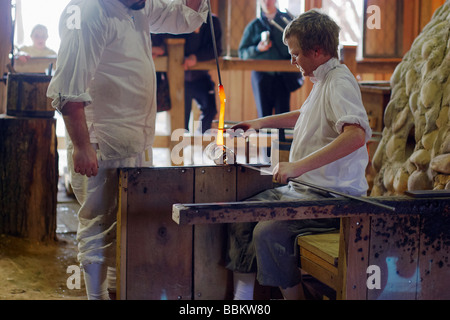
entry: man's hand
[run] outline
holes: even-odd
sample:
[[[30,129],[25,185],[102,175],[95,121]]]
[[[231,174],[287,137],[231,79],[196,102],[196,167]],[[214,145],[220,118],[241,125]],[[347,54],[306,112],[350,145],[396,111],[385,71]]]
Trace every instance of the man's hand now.
[[[96,152],[90,142],[84,110],[84,103],[76,102],[68,102],[62,109],[63,118],[68,132],[73,144],[74,150],[72,156],[75,172],[79,173],[88,177],[96,176],[98,172],[98,164]]]
[[[89,144],[82,148],[74,146],[73,154],[72,155],[74,167],[74,171],[82,175],[86,175],[87,177],[96,176],[98,172],[98,165],[97,156],[96,152],[93,147]]]
[[[165,51],[163,47],[153,46],[152,49],[152,57],[155,58],[161,56],[163,56],[165,53]]]
[[[24,54],[16,56],[16,59],[23,63],[27,63],[30,59],[31,57],[28,55],[22,55]]]
[[[187,70],[191,67],[195,66],[197,63],[197,59],[196,55],[192,54],[185,58],[184,65],[184,69]]]

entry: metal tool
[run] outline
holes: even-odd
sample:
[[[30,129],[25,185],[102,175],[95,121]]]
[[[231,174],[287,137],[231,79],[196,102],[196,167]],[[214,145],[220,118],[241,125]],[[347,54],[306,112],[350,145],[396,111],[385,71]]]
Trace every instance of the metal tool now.
[[[208,0],[209,17],[211,33],[213,44],[214,51],[217,69],[218,75],[219,86],[223,85],[222,84],[221,73],[220,74],[219,60],[217,48],[216,38],[215,35],[213,22],[212,13],[210,0]]]
[[[282,19],[285,23],[287,26],[292,20],[287,19],[286,17],[282,17]]]
[[[291,182],[306,186],[314,189],[326,192],[332,194],[350,199],[359,201],[367,203],[371,205],[381,207],[388,210],[394,212],[396,207],[393,207],[379,203],[363,197],[359,197],[353,196],[333,190],[328,188],[317,186],[313,184],[296,180],[296,179],[289,178],[287,182]],[[272,173],[264,169],[245,164],[239,163],[240,166],[261,172],[262,173],[271,175]]]
[[[283,33],[284,32],[284,28],[279,25],[278,23],[273,20],[271,20],[268,22]]]
[[[215,35],[212,14],[211,5],[210,0],[208,0],[209,15],[212,40],[215,57],[217,68],[219,84],[218,87],[218,92],[220,103],[219,121],[217,139],[217,144],[223,147],[224,143],[223,141],[224,129],[225,107],[226,98],[225,91],[223,86],[220,72],[219,59],[216,40]]]
[[[218,165],[225,165],[236,164],[242,167],[258,171],[262,174],[269,175],[274,175],[271,171],[266,170],[263,168],[252,166],[248,164],[238,163],[236,161],[236,155],[232,150],[225,146],[218,146],[213,142],[205,148],[205,152],[208,158]],[[309,183],[301,181],[292,178],[288,178],[288,182],[296,183],[313,189],[343,197],[350,199],[367,203],[374,206],[381,207],[390,211],[395,212],[395,208],[390,206],[379,203],[363,197],[358,197],[350,195],[337,191],[328,188],[322,187]]]

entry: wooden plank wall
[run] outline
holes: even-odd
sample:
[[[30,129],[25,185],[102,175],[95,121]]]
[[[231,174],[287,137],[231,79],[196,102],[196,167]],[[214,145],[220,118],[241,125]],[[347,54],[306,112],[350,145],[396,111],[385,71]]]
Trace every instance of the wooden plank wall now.
[[[192,299],[192,247],[193,231],[191,227],[175,228],[167,212],[170,212],[172,203],[185,201],[194,202],[194,196],[192,187],[194,179],[194,170],[190,168],[178,169],[170,170],[133,170],[121,172],[121,179],[120,210],[118,216],[118,238],[117,263],[120,275],[117,288],[121,299],[142,299],[163,300]]]
[[[176,203],[212,203],[242,200],[274,186],[271,177],[262,175],[258,171],[234,166],[194,166],[196,167],[138,168],[120,169],[120,192],[117,231],[117,242],[118,292],[120,299],[183,300],[220,300],[232,298],[231,273],[226,267],[226,236],[226,224],[183,226],[176,225],[172,219],[172,205]]]
[[[11,0],[4,0],[0,2],[0,75],[2,78],[3,73],[7,71],[6,66],[9,62],[8,56],[11,49],[11,17],[10,10]],[[5,113],[6,111],[6,85],[0,80],[0,114]]]

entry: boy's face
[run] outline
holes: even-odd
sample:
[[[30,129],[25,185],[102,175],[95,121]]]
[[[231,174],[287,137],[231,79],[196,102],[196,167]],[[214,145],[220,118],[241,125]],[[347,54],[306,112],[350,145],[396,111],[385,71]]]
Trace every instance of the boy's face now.
[[[308,54],[304,54],[297,39],[294,37],[290,37],[286,39],[288,47],[289,52],[291,56],[291,64],[296,66],[303,74],[305,76],[309,76],[309,77],[313,76],[313,71],[315,71],[318,66],[314,58],[314,51]]]

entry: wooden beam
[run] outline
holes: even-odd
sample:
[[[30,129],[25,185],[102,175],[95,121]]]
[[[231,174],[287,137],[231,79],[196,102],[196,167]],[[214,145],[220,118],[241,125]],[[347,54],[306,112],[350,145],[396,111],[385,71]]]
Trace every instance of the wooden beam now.
[[[11,48],[11,31],[12,27],[11,6],[11,0],[5,0],[0,2],[0,67],[0,75],[4,76],[3,75],[7,70],[6,65],[10,62],[9,55]],[[0,114],[5,113],[6,111],[6,85],[0,80]]]
[[[342,48],[341,53],[341,63],[345,64],[356,77],[357,74],[374,73],[393,73],[398,64],[403,60],[400,58],[366,58],[363,60],[356,60],[357,46],[347,45]]]
[[[52,69],[55,70],[56,68],[56,61],[57,61],[56,57],[32,57],[26,62],[22,62],[19,60],[15,60],[15,64],[14,67],[16,72],[33,73],[42,73],[46,72],[46,70],[52,63]]]
[[[170,87],[169,85],[171,103],[172,107],[170,112],[171,120],[171,128],[172,132],[176,129],[184,129],[184,99],[185,93],[184,89],[185,73],[183,68],[184,58],[184,49],[185,39],[174,39],[170,38],[166,40],[168,49],[168,56],[167,75],[170,80]]]
[[[393,214],[387,210],[361,202],[342,198],[331,198],[327,199],[303,200],[285,202],[281,201],[271,202],[253,202],[249,201],[224,203],[196,204],[173,204],[172,218],[175,222],[181,225],[221,223],[252,222],[272,220],[289,220],[312,219],[327,218],[350,217],[385,214]],[[396,208],[396,214],[409,214],[424,215],[438,213],[450,213],[450,198],[423,198],[419,199],[404,196],[400,197],[370,197],[373,200]]]
[[[274,71],[283,72],[299,72],[295,66],[291,65],[289,60],[243,60],[238,58],[222,57],[219,60],[219,66],[222,71],[253,71],[251,70],[270,72]],[[346,64],[353,72],[358,74],[369,73],[378,73],[382,72],[389,73],[393,73],[398,64],[401,62],[401,58],[383,58],[371,59],[367,58],[360,61],[353,61],[356,53],[356,47],[345,46],[342,53],[344,58],[342,62]],[[195,66],[188,69],[190,70],[216,70],[216,63],[214,59],[209,61],[200,62]],[[167,57],[157,57],[155,61],[156,70],[163,72],[167,71]]]
[[[291,65],[290,60],[260,60],[252,59],[246,60],[230,57],[219,57],[219,66],[222,71],[241,70],[239,71],[246,70],[264,71],[271,72],[269,71],[288,72],[300,72],[295,66]],[[189,68],[188,70],[210,70],[215,71],[217,67],[215,60],[198,62],[195,66]],[[155,58],[155,63],[156,71],[161,72],[166,72],[168,69],[168,58],[163,56]]]
[[[366,272],[369,261],[366,257],[368,256],[370,250],[369,246],[371,221],[371,217],[366,216],[342,218],[340,228],[339,260],[338,277],[339,281],[343,281],[339,287],[343,290],[335,292],[337,300],[367,300],[367,294],[366,277],[363,276]]]

